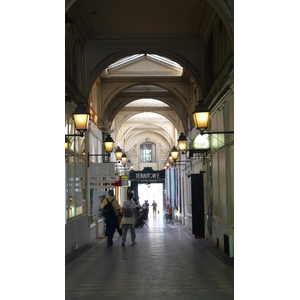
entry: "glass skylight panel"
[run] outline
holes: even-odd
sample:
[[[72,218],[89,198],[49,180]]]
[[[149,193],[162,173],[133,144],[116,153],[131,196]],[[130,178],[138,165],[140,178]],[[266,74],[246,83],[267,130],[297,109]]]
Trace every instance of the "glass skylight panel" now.
[[[166,120],[168,119],[159,114],[155,113],[148,112],[145,112],[134,115],[127,120]]]
[[[126,107],[142,107],[147,106],[164,107],[168,107],[168,105],[163,102],[159,100],[151,99],[148,98],[144,99],[145,98],[133,101],[125,106]]]
[[[107,69],[113,68],[134,60],[140,57],[144,56],[144,54],[136,54],[138,55],[134,55],[123,58],[110,65]]]
[[[117,61],[106,68],[105,71],[108,77],[113,76],[124,76],[128,77],[141,76],[181,76],[183,72],[183,68],[177,63],[168,58],[164,57],[154,54],[136,54],[134,55],[125,57]],[[145,68],[145,63],[143,63],[143,59],[148,59],[147,58],[153,62],[151,66],[152,70]],[[136,63],[134,69],[130,69],[131,63]],[[142,59],[140,62],[139,59]],[[154,69],[157,68],[157,70]]]
[[[153,54],[148,54],[146,55],[155,59],[171,65],[176,67],[182,70],[184,69],[177,63],[169,59],[168,58]]]

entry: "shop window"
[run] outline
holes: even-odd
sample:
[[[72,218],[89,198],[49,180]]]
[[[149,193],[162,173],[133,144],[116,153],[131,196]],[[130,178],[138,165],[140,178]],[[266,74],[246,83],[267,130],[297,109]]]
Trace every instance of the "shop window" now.
[[[85,160],[82,158],[78,158],[71,154],[66,154],[66,218],[68,219],[87,212],[86,211],[85,186]]]
[[[85,182],[85,159],[82,153],[85,142],[84,141],[85,137],[74,137],[70,139],[70,146],[65,152],[65,184],[66,218],[67,219],[77,216],[86,212]],[[73,122],[72,117],[67,114],[66,113],[65,120],[65,134],[74,134],[75,130],[74,121]]]

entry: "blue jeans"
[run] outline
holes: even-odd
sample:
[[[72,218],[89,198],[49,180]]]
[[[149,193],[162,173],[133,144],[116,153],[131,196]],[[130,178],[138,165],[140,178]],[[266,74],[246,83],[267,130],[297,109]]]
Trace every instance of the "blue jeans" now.
[[[131,241],[134,242],[136,237],[134,225],[128,224],[123,224],[122,227],[123,230],[122,241],[123,242],[125,243],[126,241],[127,232],[129,227],[131,228]]]

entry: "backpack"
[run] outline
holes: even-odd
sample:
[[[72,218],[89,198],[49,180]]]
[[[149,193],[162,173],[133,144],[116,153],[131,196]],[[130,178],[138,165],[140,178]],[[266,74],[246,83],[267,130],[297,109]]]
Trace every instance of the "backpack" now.
[[[113,199],[110,203],[107,198],[107,203],[104,207],[103,209],[103,213],[105,218],[110,218],[116,215],[113,207],[112,202],[115,200]]]
[[[129,218],[132,217],[132,211],[130,207],[130,206],[132,202],[132,200],[129,205],[129,206],[126,205],[126,201],[125,204],[126,207],[124,211],[124,216],[125,218]]]

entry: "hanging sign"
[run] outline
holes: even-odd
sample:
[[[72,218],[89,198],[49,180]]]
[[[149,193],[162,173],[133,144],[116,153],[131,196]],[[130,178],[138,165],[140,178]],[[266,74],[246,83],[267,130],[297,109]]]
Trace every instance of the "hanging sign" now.
[[[143,171],[130,171],[129,175],[129,179],[132,180],[154,180],[165,179],[165,172],[164,170],[156,171],[150,167],[148,168],[144,168]]]
[[[209,135],[207,134],[202,135],[199,133],[194,139],[192,143],[192,148],[195,149],[201,149],[205,150],[210,148],[210,142]]]

